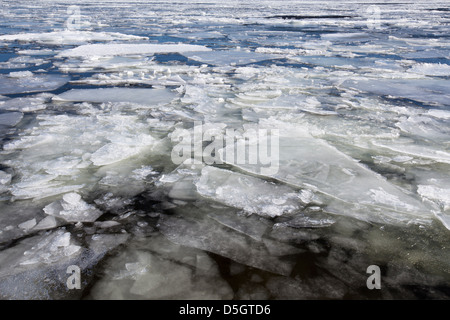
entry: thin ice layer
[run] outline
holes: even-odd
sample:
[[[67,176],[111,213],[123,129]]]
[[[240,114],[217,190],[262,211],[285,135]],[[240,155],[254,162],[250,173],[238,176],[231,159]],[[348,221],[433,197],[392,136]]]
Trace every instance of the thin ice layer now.
[[[10,41],[31,42],[35,42],[47,44],[64,45],[85,43],[91,41],[101,41],[124,40],[143,40],[148,39],[145,37],[130,35],[119,33],[103,32],[81,31],[61,30],[63,31],[57,31],[45,33],[28,33],[5,35],[0,36],[0,41]]]
[[[103,213],[92,205],[87,204],[86,202],[82,200],[80,195],[76,193],[68,193],[63,196],[61,200],[56,201],[48,205],[43,209],[46,214],[56,217],[60,218],[68,222],[93,222],[97,220]]]
[[[116,235],[95,235],[86,238],[87,248],[81,246],[73,235],[62,228],[24,239],[0,253],[0,298],[5,299],[34,300],[55,299],[79,299],[83,291],[90,283],[92,279],[92,269],[108,252],[128,240],[128,235],[124,234]],[[68,290],[67,283],[69,266],[79,267],[82,275],[81,290]]]
[[[210,166],[206,166],[202,170],[200,179],[195,183],[197,190],[201,195],[215,200],[230,206],[242,209],[250,213],[254,213],[263,216],[274,217],[295,212],[302,207],[298,196],[293,189],[281,185],[277,186],[269,182],[252,177],[226,170],[220,169]]]
[[[69,76],[50,74],[52,75],[31,75],[24,77],[5,77],[4,75],[0,75],[0,94],[13,94],[33,92],[50,91],[54,90],[60,87],[69,81]]]
[[[252,52],[242,51],[233,51],[228,51],[199,52],[183,53],[187,58],[200,62],[209,64],[217,66],[240,65],[244,65],[252,63],[256,63],[262,61],[276,59],[280,58],[279,56]]]
[[[396,223],[414,220],[423,221],[429,221],[430,217],[429,210],[417,199],[391,184],[378,175],[328,144],[323,140],[312,137],[306,128],[271,119],[262,121],[259,123],[267,128],[280,130],[279,149],[273,152],[279,152],[279,165],[277,173],[265,175],[280,181],[323,194],[329,197],[325,202],[328,211],[344,215],[351,215],[364,220]],[[222,150],[221,156],[226,162],[254,174],[261,174],[262,164],[251,165],[247,164],[238,165],[232,161],[227,160]],[[258,144],[267,144],[268,142],[261,139]],[[234,144],[224,149],[226,156],[227,148],[235,148]],[[237,144],[243,144],[242,140],[238,140]]]
[[[150,238],[145,246],[131,245],[119,254],[107,262],[103,272],[104,276],[94,285],[89,296],[96,299],[231,299],[232,291],[220,276],[216,263],[203,251],[174,244],[163,237],[159,236]],[[167,270],[170,270],[170,277],[167,276]]]
[[[101,102],[127,102],[136,103],[144,105],[155,105],[163,103],[168,103],[176,97],[176,94],[166,89],[155,89],[133,88],[100,88],[98,89],[72,89],[61,94],[53,98],[56,101],[83,101],[100,103]]]
[[[216,222],[215,220],[199,214],[190,214],[181,216],[163,216],[160,221],[160,230],[168,239],[177,244],[209,251],[228,258],[240,263],[257,268],[278,274],[287,275],[291,273],[293,266],[293,261],[282,257],[285,245],[279,243],[280,250],[278,255],[271,255],[263,242],[257,241],[252,238]]]
[[[102,56],[107,56],[140,55],[149,55],[157,53],[174,53],[210,51],[212,50],[204,46],[184,44],[87,44],[89,45],[84,45],[71,49],[63,51],[57,56],[62,57],[79,57]]]

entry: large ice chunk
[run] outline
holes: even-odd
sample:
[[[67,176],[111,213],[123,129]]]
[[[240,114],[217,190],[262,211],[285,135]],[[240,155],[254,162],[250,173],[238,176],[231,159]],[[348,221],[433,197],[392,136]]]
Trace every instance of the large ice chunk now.
[[[229,51],[198,52],[182,53],[188,58],[199,62],[206,63],[217,66],[240,65],[244,65],[258,62],[268,60],[277,59],[281,56],[259,53],[243,51]]]
[[[72,89],[61,94],[52,99],[56,101],[76,101],[99,102],[130,102],[145,105],[157,105],[163,103],[168,103],[176,97],[176,94],[166,89],[155,89],[133,88],[100,88],[98,89]]]
[[[14,126],[20,122],[23,117],[23,114],[20,112],[12,112],[10,113],[0,113],[0,125],[9,126]]]
[[[327,211],[344,215],[350,215],[363,220],[394,223],[415,221],[425,222],[430,221],[430,211],[420,201],[403,190],[391,184],[380,176],[330,145],[323,140],[311,136],[306,126],[295,125],[272,118],[267,120],[260,120],[260,127],[278,129],[280,133],[279,142],[279,171],[265,176],[318,193],[327,198],[324,202],[327,206]],[[261,174],[262,164],[237,164],[223,156],[224,153],[222,149],[220,153],[223,161],[254,174]],[[237,144],[244,144],[244,140],[238,140]],[[232,145],[224,149],[226,155],[227,148],[236,148]],[[252,142],[264,144],[265,140]]]
[[[434,104],[447,106],[450,105],[450,86],[447,81],[434,79],[419,79],[393,80],[366,79],[362,80],[347,80],[342,84],[347,87],[354,88],[363,91],[374,93],[380,95],[410,99],[430,104]]]
[[[212,50],[204,46],[184,44],[89,44],[80,46],[79,47],[67,50],[61,52],[58,56],[63,57],[86,57],[93,56],[138,55],[161,53],[173,53],[210,51]]]
[[[242,209],[250,213],[254,213],[263,216],[274,217],[295,212],[302,207],[299,196],[294,190],[286,186],[278,185],[253,177],[209,166],[202,169],[200,178],[196,183],[197,190],[201,195],[215,200],[233,207]]]
[[[160,230],[168,239],[177,244],[200,249],[215,253],[233,260],[239,263],[286,276],[290,274],[294,264],[293,260],[283,257],[288,252],[292,253],[292,247],[281,243],[270,243],[271,252],[276,254],[269,253],[269,249],[264,242],[255,240],[255,236],[250,237],[242,233],[242,230],[237,231],[222,223],[218,223],[216,219],[212,219],[201,212],[186,214],[174,216],[162,216],[160,220]]]
[[[96,221],[98,217],[102,215],[102,212],[93,206],[88,204],[82,200],[80,195],[76,193],[66,193],[61,200],[53,202],[45,207],[44,211],[46,214],[61,218],[69,222],[91,222]]]
[[[29,237],[0,252],[0,298],[5,299],[79,299],[82,295],[84,289],[88,287],[93,277],[92,269],[108,252],[128,240],[128,235],[124,234],[116,235],[110,234],[95,235],[86,239],[88,248],[82,247],[71,234],[63,229],[59,229],[42,234]],[[70,275],[68,266],[81,268],[81,290],[68,290],[67,281]]]
[[[57,31],[45,33],[28,33],[5,35],[0,36],[0,41],[10,41],[33,42],[58,45],[76,44],[85,43],[91,41],[100,41],[123,40],[143,40],[148,39],[145,37],[130,35],[120,33],[104,32],[78,31],[65,30]]]
[[[231,299],[233,294],[231,289],[221,277],[216,263],[203,251],[171,243],[162,236],[148,238],[144,245],[131,245],[118,255],[105,263],[104,275],[92,288],[90,297],[96,299]],[[167,270],[171,270],[168,277]]]
[[[47,91],[51,91],[56,89],[60,87],[69,81],[69,77],[62,75],[49,74],[47,75],[34,75],[22,77],[6,77],[0,74],[0,94],[12,94],[34,92]]]

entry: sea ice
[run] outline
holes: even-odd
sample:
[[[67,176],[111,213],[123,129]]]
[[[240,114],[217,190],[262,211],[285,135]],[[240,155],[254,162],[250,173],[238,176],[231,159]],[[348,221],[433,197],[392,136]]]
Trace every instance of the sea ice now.
[[[0,113],[0,125],[9,126],[14,126],[18,124],[22,119],[23,118],[23,114],[20,112],[13,112],[9,113]],[[0,107],[1,109],[1,105]]]
[[[26,238],[9,248],[0,252],[0,298],[5,299],[69,299],[80,298],[84,289],[88,286],[92,278],[91,270],[108,252],[128,240],[128,235],[124,234],[118,235],[95,235],[86,240],[88,248],[81,247],[71,234],[63,229],[59,229]],[[68,266],[77,265],[82,273],[81,290],[67,290]]]
[[[66,193],[62,199],[54,202],[48,205],[43,209],[46,214],[60,218],[61,218],[68,222],[93,222],[99,218],[103,213],[92,205],[88,204],[82,200],[80,195],[76,193]]]
[[[0,109],[3,110],[15,111],[28,112],[32,112],[45,109],[48,107],[45,103],[47,101],[53,96],[48,93],[43,93],[30,97],[24,97],[16,98],[4,101],[0,101]]]
[[[28,75],[24,77],[5,77],[4,75],[0,75],[0,94],[12,94],[34,92],[47,91],[51,91],[56,89],[60,87],[69,81],[69,77],[61,75],[53,75]]]
[[[278,274],[289,275],[293,267],[292,261],[286,260],[270,255],[266,246],[262,243],[222,225],[207,217],[189,215],[189,217],[173,216],[165,216],[161,218],[160,227],[161,232],[170,240],[177,244],[200,249],[215,253],[243,264]]]
[[[358,163],[353,159],[328,144],[323,140],[312,137],[306,128],[299,125],[294,125],[272,119],[260,120],[260,125],[268,124],[267,128],[276,128],[280,130],[279,147],[279,169],[277,173],[269,174],[268,177],[302,188],[308,189],[317,194],[321,194],[320,200],[327,204],[327,211],[344,215],[352,215],[360,219],[372,221],[383,221],[387,220],[393,223],[415,219],[423,220],[429,220],[429,215],[424,214],[430,211],[417,199],[409,195],[399,188],[387,182],[380,176]],[[254,165],[248,164],[239,165],[228,161],[228,163],[253,174],[261,174],[262,163]],[[235,148],[234,144],[225,148],[225,154],[227,148]],[[221,150],[221,159],[226,161]],[[370,214],[372,210],[378,214]],[[322,196],[330,197],[325,200]],[[244,143],[238,140],[237,144]],[[210,192],[215,188],[209,188]]]
[[[176,97],[176,94],[166,89],[155,89],[133,88],[101,88],[97,89],[72,89],[52,98],[55,101],[83,101],[100,103],[101,102],[127,102],[145,105],[156,105],[166,103],[168,103]]]
[[[216,66],[243,65],[268,60],[279,59],[280,56],[252,52],[242,51],[213,51],[209,52],[200,52],[182,53],[188,58],[199,62],[206,63]]]
[[[275,185],[269,182],[252,177],[226,170],[216,168],[209,166],[205,166],[202,170],[200,179],[195,183],[197,190],[202,196],[213,199],[217,201],[233,207],[239,208],[251,213],[269,217],[273,217],[296,212],[302,207],[298,196],[293,189],[282,185]]]
[[[107,261],[103,277],[92,288],[90,297],[96,299],[228,299],[232,297],[232,290],[221,278],[216,264],[204,251],[174,244],[160,236],[150,238],[148,244],[144,247],[140,245],[131,245],[118,255]],[[167,270],[171,270],[170,277],[166,277]]]
[[[92,44],[84,45],[71,49],[63,51],[57,56],[62,57],[79,57],[102,56],[111,56],[118,55],[122,56],[127,55],[151,55],[157,53],[174,53],[193,52],[210,51],[212,50],[204,46],[185,44],[147,44],[144,43],[140,44]]]
[[[32,42],[57,45],[79,44],[94,41],[130,40],[144,40],[148,38],[144,37],[124,34],[120,33],[102,32],[80,31],[63,30],[61,31],[57,31],[45,33],[28,33],[4,35],[0,36],[0,41],[9,41]]]
[[[374,93],[379,95],[410,99],[430,104],[434,104],[446,106],[450,105],[450,85],[444,80],[428,79],[412,80],[414,79],[404,80],[383,80],[372,79],[368,80],[353,81],[351,80],[344,81],[343,85],[350,88],[354,88],[363,91]]]

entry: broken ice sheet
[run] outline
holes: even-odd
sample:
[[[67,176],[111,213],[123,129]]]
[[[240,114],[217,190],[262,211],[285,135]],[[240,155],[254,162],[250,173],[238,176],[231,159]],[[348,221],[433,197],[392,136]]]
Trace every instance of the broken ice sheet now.
[[[80,298],[83,291],[88,285],[92,279],[92,275],[90,271],[108,252],[128,240],[128,235],[96,235],[86,240],[88,248],[81,247],[72,235],[63,229],[58,229],[24,239],[13,246],[0,252],[0,298],[5,299],[67,299]],[[82,273],[81,290],[67,290],[67,268],[71,264],[79,267]]]
[[[444,150],[438,145],[425,141],[423,142],[407,138],[401,138],[394,140],[390,140],[382,139],[372,140],[371,143],[375,146],[388,149],[404,156],[406,155],[421,158],[430,159],[434,161],[449,164],[450,162],[450,153]]]
[[[19,178],[9,187],[13,196],[17,199],[42,198],[77,190],[85,186],[102,179],[107,172],[99,169],[103,167],[113,166],[126,159],[131,159],[127,164],[136,164],[128,173],[140,167],[140,163],[132,162],[133,158],[142,154],[148,156],[149,150],[153,156],[165,151],[164,147],[148,133],[150,126],[145,119],[141,120],[137,115],[122,114],[120,111],[103,113],[92,107],[89,115],[64,115],[42,114],[37,116],[35,125],[24,130],[23,134],[14,138],[3,146],[4,152],[15,155],[3,163],[14,169]],[[94,166],[98,167],[95,175],[87,172]],[[115,167],[115,171],[128,166],[124,165]],[[123,181],[128,181],[129,177]]]
[[[43,93],[30,97],[24,97],[16,98],[0,102],[0,109],[3,110],[14,111],[27,112],[31,112],[46,109],[46,102],[53,96],[49,93]]]
[[[7,126],[14,126],[18,124],[22,119],[23,118],[23,114],[20,112],[12,112],[8,113],[0,113],[0,125]]]
[[[258,214],[262,216],[273,217],[292,213],[299,210],[302,206],[299,198],[295,190],[283,185],[277,185],[257,178],[210,166],[206,166],[202,171],[200,179],[195,183],[198,193],[205,197],[212,199],[230,206],[242,209],[250,213]]]
[[[280,222],[275,224],[273,228],[277,228],[283,226],[287,226],[295,228],[316,228],[327,227],[335,223],[335,220],[330,217],[321,216],[315,217],[314,215],[306,214],[301,215],[299,214],[285,222]]]
[[[112,164],[137,155],[145,150],[146,148],[155,144],[155,139],[148,135],[143,135],[140,137],[136,137],[136,144],[127,144],[126,142],[118,143],[109,143],[105,145],[99,149],[91,155],[90,159],[94,165],[98,166],[102,166]]]
[[[195,52],[210,51],[212,50],[202,45],[179,44],[148,44],[144,43],[140,44],[122,44],[110,43],[108,44],[92,44],[84,45],[71,49],[63,51],[57,56],[62,57],[74,57],[105,56],[141,55],[147,55],[157,53],[172,53]]]
[[[358,81],[348,80],[344,81],[343,86],[377,94],[379,95],[410,99],[433,105],[447,106],[450,105],[450,86],[447,81],[434,79],[419,79],[397,80],[387,80],[368,79]]]
[[[168,239],[177,244],[212,252],[243,264],[278,274],[289,275],[293,267],[294,262],[288,258],[273,256],[269,253],[265,244],[243,234],[241,230],[238,232],[215,220],[207,216],[202,212],[195,214],[186,214],[174,216],[161,216],[159,229]],[[287,245],[282,243],[276,243],[280,247],[279,252],[284,252]]]
[[[16,245],[0,252],[0,296],[4,299],[22,299],[26,298],[37,299],[49,299],[54,291],[63,293],[65,282],[61,281],[66,270],[64,267],[75,263],[82,251],[80,246],[73,242],[70,233],[61,230],[57,230],[48,234],[40,235],[23,240]],[[42,280],[51,277],[51,270],[56,271],[56,276],[60,271],[60,276],[51,280],[46,283]]]
[[[56,89],[67,83],[70,79],[68,76],[52,74],[50,75],[33,75],[23,77],[13,78],[0,75],[0,94],[12,94],[34,92],[47,91],[51,91]]]
[[[155,89],[133,88],[101,88],[97,89],[72,89],[61,94],[53,98],[54,101],[72,101],[103,102],[129,102],[138,104],[155,106],[159,104],[168,103],[176,97],[176,93],[173,92],[166,89]]]
[[[279,56],[252,52],[242,51],[212,51],[210,52],[195,52],[183,53],[183,55],[190,59],[200,62],[210,64],[216,66],[243,65],[267,60],[278,59],[281,57]]]
[[[0,243],[7,243],[10,241],[21,238],[25,236],[33,234],[40,230],[49,229],[61,224],[59,221],[54,221],[54,224],[47,224],[51,221],[44,221],[46,217],[45,213],[41,210],[44,204],[38,202],[32,203],[1,201],[0,204]]]
[[[143,40],[147,37],[143,37],[118,33],[103,32],[81,31],[62,30],[52,32],[11,34],[0,36],[0,41],[9,41],[32,42],[60,45],[65,44],[79,44],[91,41],[100,41],[123,40]]]
[[[80,195],[76,193],[66,193],[61,200],[53,202],[47,206],[43,209],[46,214],[57,217],[61,218],[68,222],[93,222],[99,218],[103,213],[92,205],[87,204],[86,202],[82,200]]]
[[[94,285],[88,298],[99,299],[230,299],[232,295],[232,290],[224,280],[220,277],[219,270],[215,262],[203,251],[175,244],[161,236],[147,238],[145,242],[137,243],[131,242],[126,249],[106,262],[103,272],[104,276]],[[169,269],[171,274],[166,274]]]
[[[424,201],[431,202],[436,207],[433,211],[434,215],[439,219],[446,228],[450,230],[450,185],[443,183],[439,183],[434,179],[427,181],[434,184],[422,185],[423,184],[418,185],[417,191],[420,195]]]
[[[227,227],[246,235],[258,241],[261,241],[263,236],[269,228],[270,228],[271,224],[263,219],[254,215],[248,215],[231,212],[225,208],[222,210],[218,209],[214,212],[209,213],[208,216]]]

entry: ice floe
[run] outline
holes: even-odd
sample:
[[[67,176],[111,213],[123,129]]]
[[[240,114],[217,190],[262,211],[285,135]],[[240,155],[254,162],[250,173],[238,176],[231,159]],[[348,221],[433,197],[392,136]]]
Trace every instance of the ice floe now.
[[[32,42],[36,42],[46,44],[60,45],[75,44],[79,44],[94,41],[130,40],[143,40],[148,39],[145,37],[130,35],[114,32],[103,32],[81,31],[64,30],[60,31],[54,31],[52,32],[11,34],[0,36],[0,41],[11,41]]]
[[[185,44],[144,44],[92,44],[84,45],[71,49],[63,51],[58,54],[59,57],[79,57],[102,56],[113,56],[118,55],[122,56],[127,55],[151,55],[157,53],[174,53],[210,51],[212,50],[204,46]]]
[[[280,58],[279,56],[253,52],[241,51],[213,51],[209,52],[200,52],[184,53],[184,55],[190,59],[201,62],[217,66],[240,65],[244,65],[258,62],[268,60],[276,59]]]
[[[101,88],[97,89],[72,89],[52,98],[55,101],[72,101],[103,102],[128,102],[146,105],[151,105],[155,106],[164,103],[168,103],[176,97],[176,93],[170,91],[166,89],[156,89],[134,88]]]
[[[56,89],[60,87],[69,81],[69,77],[62,75],[35,75],[30,72],[22,73],[20,77],[12,76],[6,77],[0,74],[0,94],[12,94],[34,92],[51,91]]]
[[[101,211],[83,201],[80,195],[76,193],[68,193],[63,196],[62,200],[52,203],[48,205],[44,208],[44,212],[49,215],[61,218],[69,222],[92,222],[96,220],[102,213]]]

